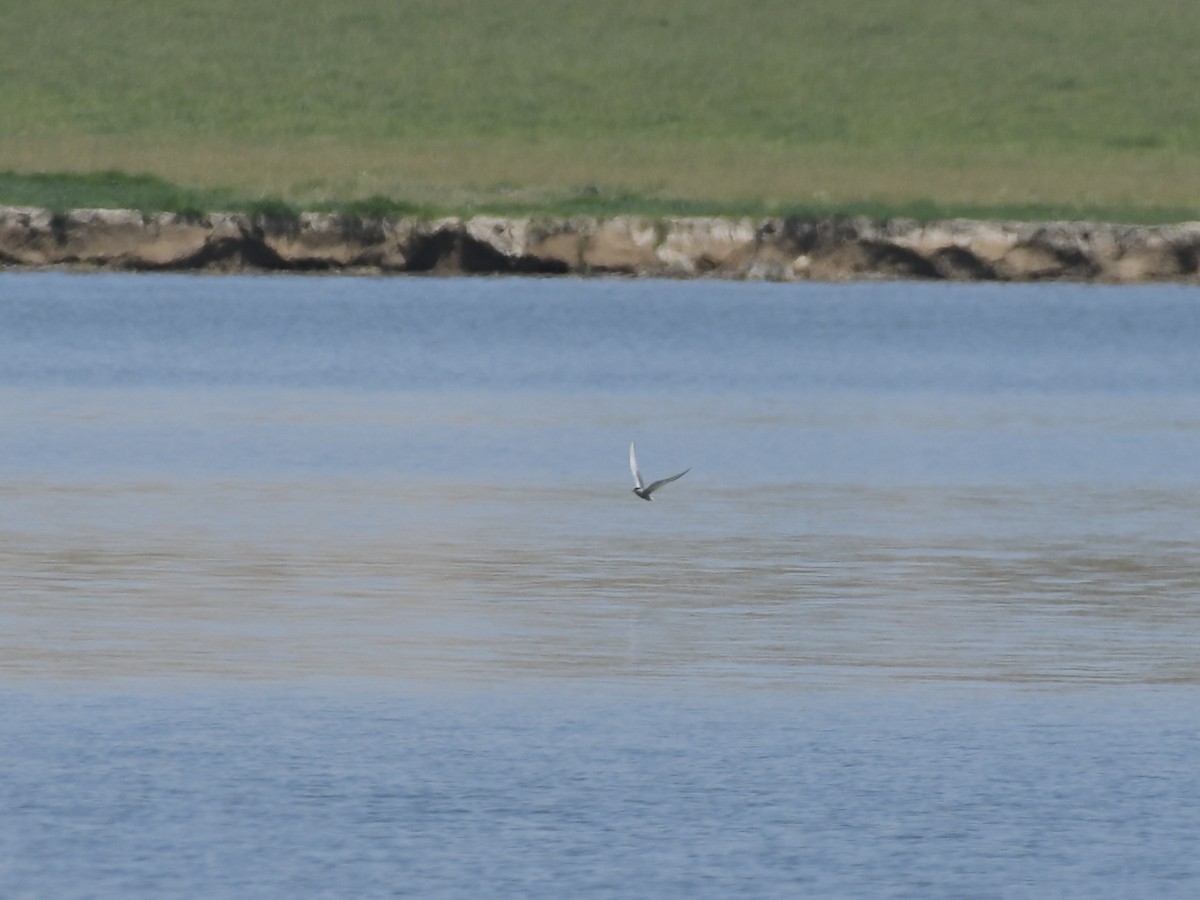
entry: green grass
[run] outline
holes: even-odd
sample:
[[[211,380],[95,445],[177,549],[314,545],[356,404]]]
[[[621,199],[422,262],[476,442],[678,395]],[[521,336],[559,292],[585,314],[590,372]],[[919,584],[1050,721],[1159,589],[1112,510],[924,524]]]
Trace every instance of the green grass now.
[[[1010,0],[1003,4],[946,0],[758,0],[591,0],[356,0],[297,0],[284,6],[264,0],[59,0],[54,4],[7,3],[0,38],[0,171],[95,173],[137,197],[139,172],[163,181],[173,204],[251,203],[276,198],[289,205],[436,210],[611,207],[612,202],[712,212],[800,209],[1052,212],[1140,220],[1200,217],[1200,103],[1200,21],[1190,0],[1117,2]],[[0,203],[33,183],[0,178]]]
[[[460,214],[491,214],[511,216],[588,216],[602,218],[631,214],[660,218],[707,215],[818,218],[861,215],[872,219],[907,218],[923,221],[958,218],[1040,221],[1085,219],[1141,224],[1182,221],[1195,213],[1186,207],[1092,206],[1033,204],[1015,205],[943,204],[922,198],[901,202],[863,201],[816,201],[799,204],[673,199],[589,187],[582,190],[539,194],[536,198],[493,197],[455,205],[420,204],[380,195],[354,199],[326,200],[305,204],[302,209],[331,212],[362,219],[418,217],[424,219]],[[295,218],[303,207],[280,197],[240,195],[228,190],[183,188],[157,176],[133,176],[112,170],[90,173],[0,173],[0,205],[40,206],[61,214],[75,208],[131,208],[145,213],[170,212],[197,219],[213,211],[240,212],[277,219]]]
[[[79,173],[44,173],[22,174],[3,170],[0,174],[0,202],[17,206],[40,206],[59,212],[77,208],[130,208],[152,212],[172,212],[189,215],[233,205],[232,197],[224,192],[182,188],[156,176],[144,175],[134,176],[115,171],[103,171]]]

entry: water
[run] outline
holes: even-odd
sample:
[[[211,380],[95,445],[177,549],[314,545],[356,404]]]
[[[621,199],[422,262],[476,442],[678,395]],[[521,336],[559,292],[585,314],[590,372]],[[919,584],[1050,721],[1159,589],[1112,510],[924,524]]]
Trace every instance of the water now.
[[[768,285],[692,282],[88,276],[51,273],[0,277],[0,772],[0,894],[7,896],[1114,896],[1193,896],[1199,887],[1200,507],[1200,291],[1193,287]],[[634,498],[625,457],[633,437],[649,479],[693,468],[648,504]]]

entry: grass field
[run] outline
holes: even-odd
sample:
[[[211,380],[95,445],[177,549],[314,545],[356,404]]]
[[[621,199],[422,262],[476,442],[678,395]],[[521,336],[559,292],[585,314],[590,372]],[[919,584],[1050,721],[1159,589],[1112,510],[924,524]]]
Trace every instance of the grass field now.
[[[1190,0],[1055,0],[858,0],[688,0],[386,0],[266,2],[262,0],[60,0],[4,4],[0,45],[0,204],[246,207],[260,201],[335,208],[357,201],[425,210],[767,212],[790,211],[1093,217],[1147,222],[1200,217],[1200,21]]]

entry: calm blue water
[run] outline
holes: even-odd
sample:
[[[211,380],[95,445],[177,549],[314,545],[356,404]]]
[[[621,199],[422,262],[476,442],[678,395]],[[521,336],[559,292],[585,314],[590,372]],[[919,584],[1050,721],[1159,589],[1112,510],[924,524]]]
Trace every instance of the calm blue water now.
[[[1200,466],[1200,288],[890,284],[772,285],[696,282],[41,275],[0,275],[0,876],[2,897],[216,896],[651,897],[1193,897],[1200,889]],[[626,453],[634,437],[648,478],[693,469],[647,504],[633,497]]]

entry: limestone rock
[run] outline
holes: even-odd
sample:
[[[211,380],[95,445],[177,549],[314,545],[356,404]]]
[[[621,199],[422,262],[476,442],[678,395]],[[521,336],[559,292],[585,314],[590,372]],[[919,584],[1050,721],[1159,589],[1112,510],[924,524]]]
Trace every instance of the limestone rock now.
[[[307,271],[311,270],[465,274],[617,274],[634,276],[713,277],[782,280],[803,279],[897,278],[1018,281],[1060,279],[1125,283],[1200,278],[1200,223],[1142,227],[1080,222],[1016,223],[956,220],[928,223],[899,219],[878,222],[863,218],[799,219],[690,217],[668,220],[623,215],[612,219],[478,216],[465,220],[368,219],[323,213],[278,217],[218,213],[196,218],[122,210],[76,210],[65,214],[30,208],[0,209],[0,266],[79,266],[136,269]]]
[[[598,224],[586,234],[581,255],[584,271],[624,274],[628,275],[658,273],[660,261],[656,252],[660,237],[652,220],[636,217],[618,217]]]
[[[656,255],[662,266],[671,274],[688,275],[711,273],[730,275],[742,273],[748,269],[755,255],[757,236],[756,226],[751,219],[697,218],[674,219],[667,223],[664,236],[657,248]]]

